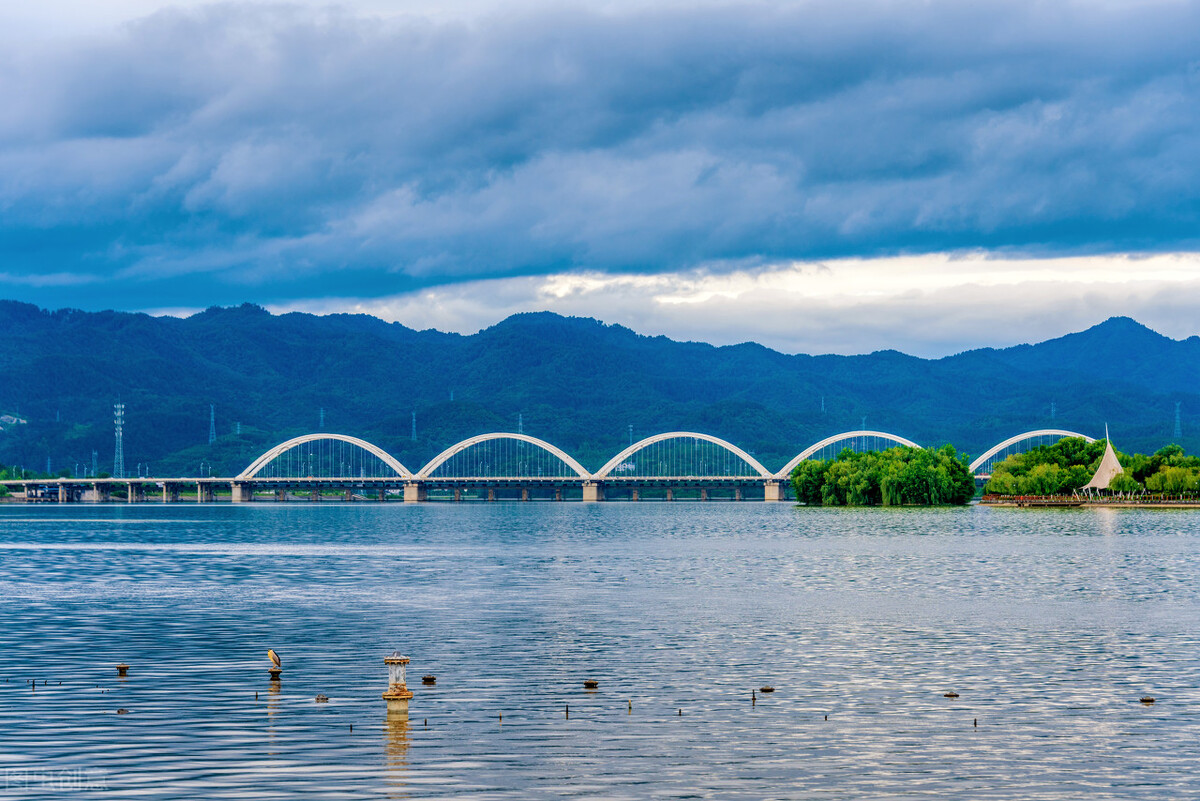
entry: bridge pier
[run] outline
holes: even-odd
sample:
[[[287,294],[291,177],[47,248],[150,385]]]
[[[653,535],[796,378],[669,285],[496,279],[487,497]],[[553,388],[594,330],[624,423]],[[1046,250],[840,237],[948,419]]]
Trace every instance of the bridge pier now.
[[[387,487],[380,487],[378,494],[378,502],[382,503],[387,501]]]
[[[274,496],[276,502],[286,502],[288,493],[286,488],[280,488],[275,490]]]
[[[404,502],[408,503],[423,502],[427,500],[427,491],[424,485],[416,482],[409,482],[404,485]]]
[[[167,482],[163,482],[162,491],[162,503],[177,503],[180,499],[180,489],[178,484]]]
[[[528,487],[521,487],[521,501],[526,502],[524,501],[529,501],[529,491]]]
[[[764,483],[764,501],[773,502],[779,502],[783,500],[783,488],[780,482],[776,480],[769,480]]]
[[[312,502],[319,502],[321,499],[320,491],[319,487],[314,486],[310,493],[309,500]]]
[[[455,487],[453,493],[454,491],[454,502],[461,502],[462,498],[462,489],[458,487]]]
[[[674,492],[673,488],[669,487],[666,490],[666,501],[674,501]]]
[[[563,501],[563,492],[562,487],[555,487],[554,501]]]
[[[741,487],[735,487],[735,491],[734,498],[735,501],[743,501],[743,492]]]
[[[214,501],[215,494],[214,489],[211,483],[201,482],[197,482],[197,503],[210,503]]]
[[[708,501],[709,497],[707,488],[700,488],[700,501]]]
[[[584,502],[599,502],[604,500],[603,486],[597,482],[591,481],[584,481],[582,486],[583,496],[582,498]]]
[[[631,501],[636,502],[640,500],[639,490],[636,486],[631,489]]]
[[[71,499],[71,492],[69,488],[66,484],[60,484],[58,487],[58,503],[68,503]]]
[[[489,486],[487,489],[487,499],[490,503],[496,501],[495,488]]]
[[[234,482],[232,485],[232,503],[245,503],[253,500],[253,485],[245,482]]]

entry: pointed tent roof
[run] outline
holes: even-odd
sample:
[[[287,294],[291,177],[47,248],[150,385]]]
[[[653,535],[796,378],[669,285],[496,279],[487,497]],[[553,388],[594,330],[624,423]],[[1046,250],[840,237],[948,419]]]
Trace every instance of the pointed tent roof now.
[[[1106,424],[1105,436],[1106,444],[1105,452],[1097,469],[1091,480],[1080,489],[1107,489],[1110,483],[1115,476],[1124,472],[1113,449]]]

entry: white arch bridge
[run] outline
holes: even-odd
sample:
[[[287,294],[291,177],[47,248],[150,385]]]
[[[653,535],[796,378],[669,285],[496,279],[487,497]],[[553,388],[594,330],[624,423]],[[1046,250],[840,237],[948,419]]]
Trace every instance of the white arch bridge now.
[[[265,451],[235,477],[59,479],[2,482],[31,501],[104,501],[122,495],[129,503],[160,495],[164,502],[195,498],[199,502],[228,498],[234,502],[301,499],[387,500],[397,496],[410,503],[429,500],[674,500],[682,498],[780,501],[786,498],[791,471],[805,459],[834,457],[842,450],[871,451],[897,446],[920,447],[909,439],[882,431],[858,430],[832,435],[804,449],[777,470],[771,470],[735,444],[705,433],[678,431],[658,434],[628,445],[593,474],[568,453],[546,441],[520,433],[497,432],[471,437],[450,447],[414,471],[376,445],[351,436],[321,432],[292,438]],[[978,478],[987,477],[994,461],[1029,448],[1075,436],[1093,442],[1090,437],[1063,429],[1027,431],[998,443],[969,465]]]

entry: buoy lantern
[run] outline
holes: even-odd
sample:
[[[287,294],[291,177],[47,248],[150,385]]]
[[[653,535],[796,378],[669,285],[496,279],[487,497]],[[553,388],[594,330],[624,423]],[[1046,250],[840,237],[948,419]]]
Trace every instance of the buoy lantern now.
[[[409,700],[413,698],[413,693],[406,688],[406,667],[409,663],[409,658],[402,655],[396,650],[390,655],[385,657],[384,661],[389,673],[389,687],[381,696],[387,703],[387,713],[407,717],[408,712]]]

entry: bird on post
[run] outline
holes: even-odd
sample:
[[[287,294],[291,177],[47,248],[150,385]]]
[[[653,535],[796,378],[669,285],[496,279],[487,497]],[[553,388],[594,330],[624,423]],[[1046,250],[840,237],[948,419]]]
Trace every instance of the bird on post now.
[[[276,668],[281,668],[281,660],[278,654],[274,650],[269,648],[268,651],[268,656],[271,661]]]

